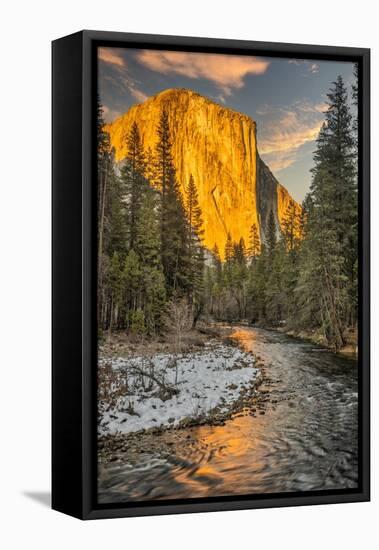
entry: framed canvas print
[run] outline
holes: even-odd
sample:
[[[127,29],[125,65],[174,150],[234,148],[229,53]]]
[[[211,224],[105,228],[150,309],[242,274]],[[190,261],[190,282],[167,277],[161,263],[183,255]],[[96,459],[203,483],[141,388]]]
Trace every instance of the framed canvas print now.
[[[369,50],[363,49],[85,31],[53,41],[53,508],[83,519],[361,501],[369,500]]]

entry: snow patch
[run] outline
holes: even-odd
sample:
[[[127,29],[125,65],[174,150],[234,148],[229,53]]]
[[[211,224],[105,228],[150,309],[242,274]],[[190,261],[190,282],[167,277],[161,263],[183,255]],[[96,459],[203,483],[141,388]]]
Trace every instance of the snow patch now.
[[[242,389],[250,387],[260,374],[260,370],[254,367],[255,359],[252,355],[234,347],[222,345],[216,348],[177,356],[162,354],[148,358],[144,357],[101,359],[99,363],[100,380],[104,368],[111,372],[108,385],[109,391],[99,397],[99,434],[127,433],[155,427],[176,426],[185,418],[195,418],[206,415],[217,406],[223,412],[227,412],[232,404],[239,398]],[[164,394],[163,387],[173,390],[171,394]],[[118,391],[118,396],[115,400],[111,393]]]

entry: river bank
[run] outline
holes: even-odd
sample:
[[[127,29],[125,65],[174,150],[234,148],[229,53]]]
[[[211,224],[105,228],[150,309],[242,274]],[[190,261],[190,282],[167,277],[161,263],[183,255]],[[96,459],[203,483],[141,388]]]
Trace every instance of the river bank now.
[[[174,353],[171,343],[166,341],[145,343],[137,342],[132,343],[120,334],[104,343],[99,353],[98,386],[98,445],[100,462],[116,460],[119,452],[137,445],[139,451],[146,446],[142,440],[149,441],[149,448],[157,438],[152,437],[166,430],[176,430],[194,426],[206,425],[222,426],[228,418],[249,406],[253,415],[257,412],[257,405],[265,398],[257,390],[263,379],[263,365],[255,355],[243,349],[232,336],[233,327],[220,326],[187,335],[184,341],[182,354]]]
[[[347,331],[344,335],[346,343],[342,348],[335,350],[333,346],[330,345],[324,335],[319,332],[321,331],[296,331],[292,329],[288,329],[285,327],[275,327],[268,330],[276,330],[281,333],[313,343],[329,351],[346,356],[352,356],[357,357],[358,353],[357,334],[356,330]]]
[[[296,330],[292,328],[289,328],[285,322],[279,326],[277,325],[274,326],[257,323],[252,324],[246,320],[234,323],[237,326],[256,327],[264,330],[276,332],[314,344],[327,351],[348,357],[357,358],[358,354],[358,333],[357,328],[345,330],[344,335],[345,345],[341,348],[337,350],[328,341],[321,329],[315,330]]]

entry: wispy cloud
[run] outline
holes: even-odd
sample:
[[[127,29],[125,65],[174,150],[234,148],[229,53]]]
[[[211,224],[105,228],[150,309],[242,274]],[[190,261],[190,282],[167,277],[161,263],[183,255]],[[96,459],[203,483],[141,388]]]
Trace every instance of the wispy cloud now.
[[[124,68],[126,65],[124,58],[118,53],[116,49],[112,48],[105,48],[103,47],[98,49],[98,58],[105,63]]]
[[[304,65],[306,68],[307,73],[316,74],[318,73],[320,69],[320,65],[315,62],[309,60],[299,59],[289,59],[287,63],[292,64],[298,66]],[[307,76],[305,72],[304,76]]]
[[[255,111],[256,115],[261,116],[265,116],[273,112],[274,107],[267,104],[263,104]]]
[[[233,89],[239,89],[243,87],[244,83],[244,78],[249,74],[259,75],[265,73],[269,65],[269,61],[255,57],[181,52],[147,50],[143,50],[136,55],[139,62],[150,69],[163,74],[176,74],[195,79],[203,78],[211,81],[222,91],[224,95],[231,95]]]
[[[107,123],[111,122],[117,118],[121,115],[121,112],[110,108],[108,106],[104,105],[103,108],[103,114],[105,122]]]
[[[103,76],[104,80],[111,82],[114,87],[119,88],[122,92],[129,91],[133,98],[139,102],[143,102],[149,97],[139,86],[139,81],[131,76],[128,70],[127,63],[118,50],[114,48],[99,48],[98,55],[99,60],[103,62],[109,66],[107,73]]]
[[[221,103],[225,105],[226,103],[226,98],[221,94],[217,94],[219,95],[209,95],[209,98],[212,99],[216,102]]]
[[[133,97],[139,102],[144,102],[149,96],[143,92],[143,91],[135,87],[135,85],[129,83],[128,86],[129,86],[129,90]]]
[[[297,101],[293,103],[293,106],[299,111],[306,113],[316,114],[317,113],[321,114],[325,113],[328,108],[327,102],[313,103],[306,100],[300,100],[302,101]]]
[[[308,70],[313,74],[314,74],[318,73],[320,68],[318,64],[317,63],[313,63],[309,66]]]
[[[297,100],[292,103],[290,108],[281,106],[264,103],[257,108],[255,112],[257,116],[268,116],[277,117],[278,113],[285,113],[294,110],[299,112],[312,114],[315,115],[318,113],[322,114],[327,110],[328,106],[326,102],[313,103],[305,99]]]
[[[323,119],[323,113],[326,109],[326,105],[322,103],[313,104],[308,101],[297,101],[287,107],[279,106],[263,106],[260,116],[265,116],[265,123],[263,126],[262,136],[258,136],[258,144],[260,153],[273,171],[278,172],[290,166],[300,158],[302,153],[302,147],[308,143],[316,141]]]

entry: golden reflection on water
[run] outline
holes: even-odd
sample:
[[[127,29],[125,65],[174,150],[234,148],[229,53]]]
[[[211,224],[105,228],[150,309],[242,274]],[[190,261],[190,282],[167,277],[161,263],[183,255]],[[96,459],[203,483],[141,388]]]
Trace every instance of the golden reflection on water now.
[[[250,351],[252,352],[254,348],[254,344],[257,339],[257,333],[258,332],[239,328],[232,333],[232,338],[236,340],[244,347],[246,351]]]
[[[267,428],[269,418],[258,411],[254,413],[245,408],[222,426],[201,426],[191,429],[191,437],[194,442],[193,447],[195,455],[198,449],[202,449],[202,456],[191,456],[192,447],[188,450],[182,449],[179,455],[183,453],[185,458],[191,460],[192,464],[197,464],[191,470],[185,469],[178,469],[175,474],[175,480],[181,485],[187,486],[189,492],[194,491],[195,495],[210,496],[225,494],[226,489],[229,493],[237,493],[241,494],[251,492],[252,488],[246,485],[246,470],[258,474],[264,472],[266,462],[265,455],[268,450],[262,443],[261,435]],[[254,347],[255,333],[242,329],[235,332],[233,336],[250,352]],[[221,492],[216,491],[219,483]]]
[[[203,454],[196,467],[192,468],[190,472],[186,469],[178,469],[174,479],[181,485],[190,485],[197,493],[214,495],[218,494],[215,486],[219,480],[224,494],[226,486],[229,492],[241,492],[241,484],[246,477],[246,455],[248,455],[248,469],[252,472],[259,472],[264,470],[265,465],[260,438],[255,437],[266,429],[267,417],[258,413],[253,419],[251,410],[244,410],[228,421],[222,426],[202,426],[191,429],[191,436],[196,442],[193,447],[202,449]],[[248,351],[253,351],[256,338],[256,332],[239,328],[231,335]],[[250,492],[252,488],[246,487],[246,492]]]
[[[175,479],[179,484],[192,487],[196,494],[209,495],[219,494],[216,488],[218,481],[224,493],[226,488],[230,492],[241,492],[241,478],[246,478],[246,454],[249,458],[248,470],[252,472],[258,472],[264,469],[264,461],[261,453],[262,449],[259,442],[253,435],[256,428],[260,433],[266,420],[262,416],[255,418],[248,415],[238,417],[226,422],[224,426],[202,426],[191,430],[191,436],[197,442],[193,447],[202,449],[203,456],[199,457],[188,456],[196,465],[189,472],[186,468],[176,470]],[[246,493],[250,490],[247,486]]]

